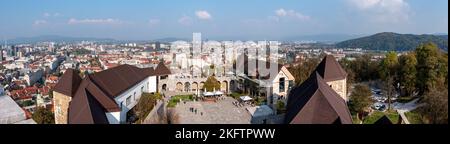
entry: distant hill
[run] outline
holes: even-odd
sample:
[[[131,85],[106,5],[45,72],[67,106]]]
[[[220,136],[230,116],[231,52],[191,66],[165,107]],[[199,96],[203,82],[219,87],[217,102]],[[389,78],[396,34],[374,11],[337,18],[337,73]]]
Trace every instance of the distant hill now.
[[[71,43],[71,42],[90,41],[95,41],[108,42],[115,41],[114,39],[102,38],[98,38],[80,37],[69,37],[53,35],[42,35],[44,36],[28,37],[21,37],[13,39],[8,40],[8,43],[15,44],[29,43],[46,42],[50,42],[48,41],[55,42],[66,42]]]
[[[328,42],[338,42],[350,39],[353,39],[358,38],[364,36],[368,36],[366,35],[361,35],[363,34],[358,35],[340,34],[320,34],[316,35],[304,35],[285,37],[280,40],[289,41],[309,41]]]
[[[193,41],[191,40],[190,40],[182,38],[169,37],[167,38],[154,39],[153,41],[164,42],[169,42],[180,41],[178,40],[183,41]]]
[[[336,44],[336,47],[341,48],[362,48],[368,50],[394,50],[398,51],[413,50],[421,43],[432,42],[438,45],[442,49],[448,51],[448,35],[426,35],[400,34],[388,32],[383,32],[370,36],[344,41]]]

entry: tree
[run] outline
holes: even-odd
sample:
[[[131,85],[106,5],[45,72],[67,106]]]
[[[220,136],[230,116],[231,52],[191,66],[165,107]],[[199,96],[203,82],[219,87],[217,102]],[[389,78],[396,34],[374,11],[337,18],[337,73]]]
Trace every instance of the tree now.
[[[351,113],[356,113],[357,118],[360,119],[359,114],[365,112],[366,109],[373,103],[370,97],[372,95],[369,87],[366,85],[358,84],[360,85],[356,85],[350,96],[349,105],[349,109],[353,112]]]
[[[399,77],[401,86],[404,91],[406,96],[412,96],[413,93],[416,89],[416,83],[417,77],[416,79],[417,72],[416,68],[417,62],[417,60],[414,54],[415,53],[409,53],[405,55],[404,55],[399,58],[400,60],[400,73]]]
[[[423,101],[425,104],[421,109],[421,111],[422,115],[426,116],[431,123],[436,124],[448,124],[448,90],[447,88],[441,89],[437,89],[433,88],[428,92],[426,93]]]
[[[397,81],[398,62],[397,53],[392,51],[386,54],[386,58],[383,59],[380,64],[380,76],[384,83],[385,83],[383,88],[387,97],[388,103],[388,109],[390,109],[391,101],[392,96],[396,93],[395,89],[398,79]]]
[[[437,46],[430,42],[425,44],[421,44],[415,51],[417,60],[417,68],[416,66],[417,72],[417,85],[419,92],[421,95],[427,92],[430,88],[434,87],[438,79],[439,52]]]
[[[32,119],[38,124],[54,124],[55,122],[54,118],[54,114],[49,110],[43,107],[37,107],[35,111],[32,116]]]
[[[297,86],[304,82],[311,74],[315,69],[319,63],[321,61],[317,58],[306,58],[306,59],[298,64],[299,65],[292,66],[288,69],[294,77],[295,79],[295,85],[297,85]]]
[[[206,91],[210,92],[216,90],[220,90],[220,86],[221,88],[220,84],[217,79],[213,76],[209,76],[205,82],[202,89],[206,89]]]

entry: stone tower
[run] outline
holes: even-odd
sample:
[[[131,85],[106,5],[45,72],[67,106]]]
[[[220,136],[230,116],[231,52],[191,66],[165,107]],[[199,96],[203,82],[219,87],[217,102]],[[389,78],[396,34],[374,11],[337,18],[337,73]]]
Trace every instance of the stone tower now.
[[[347,102],[348,101],[347,94],[347,74],[345,71],[338,62],[337,62],[335,57],[331,55],[327,55],[320,63],[317,67],[315,71],[321,76],[327,84]]]
[[[64,74],[63,74],[54,88],[53,91],[54,113],[55,111],[55,123],[58,124],[67,124],[68,122],[68,111],[69,105],[78,87],[82,80],[80,76],[78,71],[71,69],[67,69]]]

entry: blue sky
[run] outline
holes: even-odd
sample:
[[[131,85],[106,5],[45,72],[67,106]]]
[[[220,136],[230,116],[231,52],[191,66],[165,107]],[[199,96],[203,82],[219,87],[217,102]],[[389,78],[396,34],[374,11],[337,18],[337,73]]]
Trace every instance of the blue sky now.
[[[0,37],[12,38],[17,37],[26,37],[44,35],[58,35],[80,37],[96,37],[135,40],[145,40],[169,37],[180,37],[189,38],[193,32],[202,32],[203,37],[216,38],[238,38],[273,39],[293,36],[327,34],[370,34],[388,31],[392,32],[421,34],[430,33],[448,33],[448,0],[269,0],[263,1],[257,0],[126,0],[0,0]]]

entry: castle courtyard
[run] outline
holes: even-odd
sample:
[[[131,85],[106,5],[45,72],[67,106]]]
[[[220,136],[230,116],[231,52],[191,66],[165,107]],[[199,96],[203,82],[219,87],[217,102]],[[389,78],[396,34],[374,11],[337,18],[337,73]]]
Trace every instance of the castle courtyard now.
[[[232,104],[237,100],[230,97],[226,97],[222,100],[218,100],[217,102],[197,101],[180,102],[174,109],[178,117],[178,123],[181,124],[250,124],[251,120],[251,116],[249,112],[247,112],[246,107],[238,107]],[[193,107],[194,111],[191,111]],[[195,112],[195,109],[197,109],[197,112]]]

